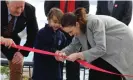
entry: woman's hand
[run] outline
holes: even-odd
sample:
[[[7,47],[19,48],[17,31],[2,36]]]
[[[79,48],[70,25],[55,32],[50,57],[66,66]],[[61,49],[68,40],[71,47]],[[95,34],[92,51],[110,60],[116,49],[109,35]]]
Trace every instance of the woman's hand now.
[[[84,57],[82,53],[80,52],[78,53],[73,53],[66,58],[66,60],[72,61],[73,62],[77,60],[78,59],[84,60]]]
[[[57,51],[54,53],[60,56],[55,56],[55,59],[58,61],[62,61],[62,62],[67,58],[65,56],[67,55],[63,52],[61,51]]]

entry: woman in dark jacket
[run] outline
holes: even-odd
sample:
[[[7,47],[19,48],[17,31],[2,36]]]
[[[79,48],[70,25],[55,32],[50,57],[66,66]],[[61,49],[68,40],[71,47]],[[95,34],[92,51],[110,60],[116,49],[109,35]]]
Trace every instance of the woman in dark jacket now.
[[[65,43],[66,39],[63,33],[59,30],[60,26],[60,20],[63,15],[63,12],[60,10],[56,8],[52,8],[49,13],[48,16],[48,20],[49,24],[46,24],[44,28],[43,28],[39,31],[37,36],[36,39],[35,44],[35,48],[38,49],[47,51],[54,52],[57,50],[60,50],[65,47]],[[52,56],[39,54],[35,53],[34,56],[34,61],[33,76],[33,80],[61,80],[62,77],[61,74],[60,62],[56,61],[54,57]]]

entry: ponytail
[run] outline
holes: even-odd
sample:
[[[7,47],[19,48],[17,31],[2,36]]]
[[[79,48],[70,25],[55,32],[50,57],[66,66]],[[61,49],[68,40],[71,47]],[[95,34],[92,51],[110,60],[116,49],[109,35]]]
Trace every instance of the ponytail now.
[[[87,21],[86,16],[87,12],[85,8],[77,8],[74,13],[76,16],[77,21],[80,25],[80,28],[83,33],[87,32],[86,31],[86,27]]]

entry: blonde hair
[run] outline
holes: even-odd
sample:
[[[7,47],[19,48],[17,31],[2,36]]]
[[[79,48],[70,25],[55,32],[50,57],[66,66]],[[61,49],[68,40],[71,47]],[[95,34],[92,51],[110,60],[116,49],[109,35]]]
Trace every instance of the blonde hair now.
[[[48,20],[53,18],[53,16],[56,16],[60,24],[61,21],[61,17],[62,18],[64,14],[60,9],[56,8],[51,8],[49,12],[47,18],[48,16]]]

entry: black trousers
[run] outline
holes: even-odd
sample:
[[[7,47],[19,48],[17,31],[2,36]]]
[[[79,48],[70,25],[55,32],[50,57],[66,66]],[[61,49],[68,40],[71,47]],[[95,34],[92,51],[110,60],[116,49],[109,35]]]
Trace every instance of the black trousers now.
[[[89,80],[122,80],[125,78],[121,79],[123,78],[120,76],[110,74],[97,71],[90,69],[89,74]],[[95,65],[96,66],[107,70],[110,71],[120,74],[121,74],[117,69],[107,62],[101,58],[98,58],[98,59],[92,62],[91,64]]]
[[[39,54],[35,53],[34,56],[33,61],[34,59],[33,69],[33,73],[32,80],[63,80],[61,79],[62,75],[61,77],[61,71],[60,66],[58,60],[57,62],[53,56]]]
[[[67,80],[80,80],[80,64],[78,62],[74,62],[66,61],[66,76]]]
[[[78,62],[76,62],[66,61],[66,80],[80,80],[80,66]],[[64,63],[61,63],[61,67],[62,71],[61,69],[62,73],[61,71],[62,75],[62,79],[60,80],[63,80],[63,69]]]

